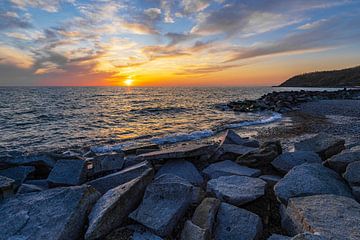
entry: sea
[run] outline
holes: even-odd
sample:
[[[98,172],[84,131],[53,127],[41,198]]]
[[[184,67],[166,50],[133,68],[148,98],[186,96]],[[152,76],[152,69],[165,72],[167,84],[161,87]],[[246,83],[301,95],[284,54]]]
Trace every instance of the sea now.
[[[96,152],[105,152],[122,149],[131,145],[153,143],[161,145],[208,138],[226,129],[245,128],[249,126],[270,124],[281,119],[281,114],[270,112],[244,113],[235,112],[226,108],[226,103],[233,101],[258,98],[264,94],[274,91],[282,91],[295,90],[290,88],[253,87],[209,88],[192,87],[172,88],[162,87],[158,88],[152,87],[36,87],[1,87],[0,92],[0,149],[19,152],[37,152],[84,147],[91,147]]]

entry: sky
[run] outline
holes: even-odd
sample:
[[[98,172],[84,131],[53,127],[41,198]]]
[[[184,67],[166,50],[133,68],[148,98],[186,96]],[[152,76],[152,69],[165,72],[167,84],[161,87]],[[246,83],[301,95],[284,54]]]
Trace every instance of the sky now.
[[[0,0],[0,86],[263,86],[276,85],[294,75],[312,71],[338,69],[360,65],[360,0],[171,0],[120,0],[116,1],[102,0]]]

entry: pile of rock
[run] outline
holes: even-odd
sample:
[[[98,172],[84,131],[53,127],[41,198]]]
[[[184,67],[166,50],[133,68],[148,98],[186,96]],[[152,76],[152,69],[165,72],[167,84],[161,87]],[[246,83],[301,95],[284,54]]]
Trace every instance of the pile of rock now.
[[[25,156],[14,158],[2,158],[0,174],[0,227],[1,231],[0,239],[177,239],[190,240],[225,239],[313,239],[360,239],[360,205],[354,198],[360,186],[360,159],[357,151],[344,150],[344,141],[333,136],[322,134],[296,144],[295,152],[283,152],[279,142],[260,143],[252,139],[242,138],[229,129],[222,137],[219,145],[190,144],[162,150],[154,147],[128,151],[99,154],[92,152],[77,154],[70,152],[58,155]],[[263,217],[265,212],[270,212],[269,205],[259,207],[268,202],[272,202],[281,217],[276,230],[269,227],[270,222]],[[271,194],[277,198],[270,199]],[[282,233],[292,236],[278,235]]]
[[[256,100],[248,100],[232,102],[228,103],[228,107],[234,111],[249,112],[268,110],[282,113],[293,110],[297,105],[301,103],[319,100],[346,99],[358,99],[360,96],[360,90],[356,89],[356,90],[349,89],[351,90],[342,89],[344,90],[332,91],[292,91],[274,92],[264,95],[260,98]]]

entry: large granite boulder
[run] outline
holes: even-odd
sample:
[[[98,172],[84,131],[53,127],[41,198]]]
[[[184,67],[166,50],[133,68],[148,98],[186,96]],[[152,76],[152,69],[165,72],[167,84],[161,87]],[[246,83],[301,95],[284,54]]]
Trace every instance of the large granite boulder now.
[[[91,158],[87,158],[86,160],[87,166],[87,175],[90,177],[96,176],[96,175],[104,173],[113,171],[120,170],[122,169],[125,161],[124,159],[124,155],[123,153],[119,153],[113,152],[114,153],[103,154],[95,156]]]
[[[27,177],[35,171],[35,168],[31,166],[18,166],[20,167],[15,167],[2,170],[0,170],[0,175],[3,176],[10,178],[14,180],[15,180],[15,188],[18,188],[27,178]]]
[[[290,199],[287,207],[282,216],[282,225],[290,234],[294,235],[300,233],[307,232],[316,233],[328,239],[343,239],[345,240],[360,239],[360,204],[351,198],[335,195],[313,195],[315,196],[299,197]]]
[[[308,196],[322,194],[332,194],[350,197],[352,197],[351,191],[347,185],[339,175],[334,171],[325,167],[320,164],[314,163],[309,164],[305,164],[295,167],[286,174],[274,187],[275,195],[277,196],[278,200],[285,204],[290,198],[302,196]]]
[[[360,186],[360,161],[355,162],[351,163],[347,166],[346,171],[343,175],[343,176],[349,184],[349,185],[354,186]]]
[[[227,130],[220,138],[220,145],[227,144],[234,144],[241,145],[249,147],[258,148],[259,146],[259,142],[255,140],[252,140],[248,138],[243,138],[239,136],[236,132],[230,129],[231,130]]]
[[[140,176],[146,171],[151,168],[151,165],[146,161],[143,162],[127,168],[115,173],[87,182],[86,184],[93,186],[96,189],[102,194],[106,193],[109,190],[123,184],[132,180]]]
[[[103,195],[94,206],[89,217],[89,226],[85,235],[85,239],[97,239],[103,237],[114,229],[120,226],[125,218],[137,207],[141,200],[146,187],[151,181],[153,177],[153,170],[148,168],[141,176],[110,190]]]
[[[169,175],[162,175],[150,184],[146,189],[143,201],[137,209],[129,215],[130,218],[138,222],[152,230],[155,233],[160,236],[166,236],[170,234],[176,225],[179,219],[184,215],[192,200],[192,192],[194,187],[184,179],[178,177],[173,174],[171,179]]]
[[[254,178],[245,176],[225,176],[210,180],[207,184],[207,192],[215,196],[222,201],[224,201],[237,206],[253,201],[260,197],[264,195],[265,192],[266,182],[258,178]]]
[[[13,195],[15,190],[15,180],[2,176],[0,176],[0,200],[2,200],[9,197]]]
[[[345,149],[345,140],[341,138],[331,135],[323,133],[320,133],[315,136],[301,141],[297,143],[295,143],[295,150],[310,151],[316,152],[322,159],[323,160],[330,158],[330,157],[339,153],[343,150]]]
[[[257,169],[247,168],[249,167],[242,166],[229,160],[225,160],[220,162],[214,163],[210,165],[206,168],[203,171],[203,173],[206,177],[211,179],[220,177],[221,176],[229,176],[234,175],[245,176],[256,177],[261,175],[261,171]]]
[[[217,218],[217,223],[215,231],[215,240],[254,240],[259,239],[262,233],[262,223],[261,218],[257,215],[244,209],[238,208],[232,205],[225,203],[221,203],[218,211]]]
[[[76,159],[68,159],[64,160],[61,160],[57,161],[54,167],[50,173],[47,179],[49,186],[53,187],[62,186],[70,186],[79,185],[85,182],[87,173],[86,163],[84,160]]]
[[[213,156],[211,156],[211,161],[214,162],[225,160],[234,160],[238,157],[248,153],[253,152],[257,150],[257,148],[234,144],[221,144],[216,150]]]
[[[360,161],[360,150],[352,151],[354,150],[346,150],[328,159],[324,164],[330,168],[338,172],[338,173],[342,173],[345,172],[346,168],[348,165],[349,164],[356,161]]]
[[[84,225],[86,221],[86,217],[93,205],[100,196],[96,190],[88,186],[81,186],[53,189],[40,192],[25,194],[20,194],[15,197],[7,199],[0,203],[0,227],[1,231],[0,240],[11,239],[25,239],[29,240],[48,239],[57,240],[79,239],[84,229]]]
[[[300,165],[304,163],[322,163],[322,161],[318,154],[314,152],[310,151],[296,151],[294,152],[289,152],[283,153],[276,158],[271,162],[272,166],[280,172],[285,174],[289,171],[294,167]]]
[[[201,185],[204,181],[202,177],[195,166],[190,162],[183,160],[172,160],[165,163],[158,171],[156,175],[156,177],[158,177],[164,174],[172,174],[180,177],[187,180],[191,183],[195,185]]]

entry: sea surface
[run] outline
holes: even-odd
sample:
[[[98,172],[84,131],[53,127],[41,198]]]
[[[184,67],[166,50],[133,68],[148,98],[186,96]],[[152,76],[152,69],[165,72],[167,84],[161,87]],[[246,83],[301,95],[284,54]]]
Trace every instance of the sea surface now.
[[[282,115],[271,112],[251,113],[238,113],[224,109],[223,105],[230,101],[249,99],[255,99],[266,93],[277,91],[290,90],[290,88],[272,88],[268,87],[246,88],[133,88],[111,87],[5,87],[0,89],[0,147],[7,150],[25,152],[34,152],[88,146],[92,146],[95,151],[101,152],[108,151],[141,142],[149,142],[159,144],[173,143],[210,137],[224,129],[244,127],[251,125],[271,123],[280,119]]]

